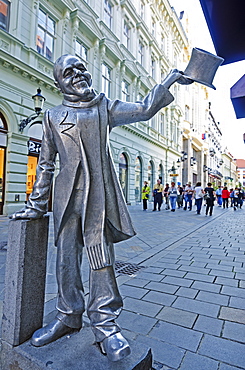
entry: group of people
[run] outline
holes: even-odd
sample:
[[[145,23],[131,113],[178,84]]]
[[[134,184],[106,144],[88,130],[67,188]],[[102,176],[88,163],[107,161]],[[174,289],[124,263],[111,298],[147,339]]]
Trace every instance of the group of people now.
[[[226,186],[218,186],[217,191],[213,188],[211,183],[208,183],[204,189],[201,185],[201,182],[197,182],[194,187],[189,181],[183,188],[180,183],[175,184],[175,182],[171,182],[171,185],[167,184],[163,186],[160,179],[158,179],[152,190],[153,202],[154,206],[152,211],[160,211],[164,200],[165,202],[166,210],[172,209],[170,210],[175,213],[176,207],[191,211],[193,204],[193,200],[195,200],[196,210],[197,215],[201,215],[201,209],[204,201],[205,201],[206,209],[205,213],[211,216],[213,212],[214,202],[217,198],[217,205],[224,208],[229,208],[229,199],[231,200],[230,204],[235,210],[239,207],[242,208],[243,200],[245,198],[245,194],[243,189],[237,187],[233,189],[228,190]],[[143,211],[147,211],[147,202],[149,199],[151,191],[150,186],[146,180],[142,189]]]
[[[240,187],[235,187],[235,189],[231,188],[229,191],[225,185],[224,187],[220,186],[219,185],[216,191],[217,202],[220,207],[223,206],[223,208],[227,208],[230,206],[229,205],[234,208],[235,211],[238,207],[242,208],[244,197],[245,199],[245,194],[244,190]]]

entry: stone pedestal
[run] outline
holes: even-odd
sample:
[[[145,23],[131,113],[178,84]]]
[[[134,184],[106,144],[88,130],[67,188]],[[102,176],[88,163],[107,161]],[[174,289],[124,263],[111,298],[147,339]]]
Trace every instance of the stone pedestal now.
[[[36,329],[42,327],[45,292],[46,263],[47,253],[49,217],[47,216],[36,220],[12,220],[9,224],[9,232],[7,253],[5,283],[5,296],[3,308],[2,333],[2,340],[10,346],[16,346],[28,340]]]
[[[46,369],[59,370],[69,369],[76,370],[152,370],[152,356],[150,348],[135,341],[129,341],[132,352],[129,356],[118,362],[110,362],[105,355],[101,354],[100,350],[94,343],[94,336],[91,331],[90,327],[86,327],[76,334],[65,336],[55,342],[40,348],[33,347],[29,341],[17,347],[12,348],[3,341],[2,356],[2,365],[4,370],[18,369],[19,370],[48,370]]]

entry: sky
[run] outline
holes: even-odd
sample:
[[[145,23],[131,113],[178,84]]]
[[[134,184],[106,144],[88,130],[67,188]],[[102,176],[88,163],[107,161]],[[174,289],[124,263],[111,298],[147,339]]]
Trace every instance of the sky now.
[[[245,133],[245,118],[239,119],[236,118],[232,103],[230,99],[230,89],[245,73],[245,61],[242,61],[218,67],[213,83],[217,90],[209,89],[211,105],[211,110],[216,122],[220,122],[220,127],[222,134],[222,145],[224,149],[226,146],[235,159],[245,159],[245,144],[243,140],[243,133]],[[188,37],[193,47],[197,47],[216,54],[213,44],[199,0],[169,0],[169,3],[174,7],[177,14],[184,10],[183,26],[185,27],[185,20],[188,16],[189,24],[189,30]]]

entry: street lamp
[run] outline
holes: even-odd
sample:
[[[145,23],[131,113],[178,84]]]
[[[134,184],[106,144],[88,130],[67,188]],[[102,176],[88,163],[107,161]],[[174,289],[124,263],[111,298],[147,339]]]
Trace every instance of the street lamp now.
[[[41,95],[41,90],[39,87],[36,94],[32,96],[34,103],[35,114],[30,115],[30,116],[25,119],[21,120],[19,126],[19,131],[22,133],[25,127],[33,120],[39,116],[42,110],[45,99],[46,100],[44,96]]]
[[[169,174],[170,172],[175,173],[176,171],[176,167],[175,169],[174,164],[171,169],[168,170]]]
[[[188,154],[184,151],[180,152],[182,153],[181,161],[184,161],[188,159]]]
[[[196,164],[196,158],[195,157],[191,157],[190,160],[190,165],[193,166]]]

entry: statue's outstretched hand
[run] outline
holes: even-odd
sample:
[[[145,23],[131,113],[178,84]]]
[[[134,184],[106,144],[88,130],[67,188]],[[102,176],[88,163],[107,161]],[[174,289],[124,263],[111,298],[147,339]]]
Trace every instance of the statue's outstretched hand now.
[[[21,210],[16,212],[9,216],[9,218],[13,220],[24,219],[36,219],[41,218],[44,214],[44,213],[34,209],[29,208],[25,208]]]
[[[195,81],[185,76],[183,72],[179,71],[178,71],[180,75],[180,77],[175,81],[180,84],[187,85],[191,84]]]
[[[174,69],[170,71],[170,72],[165,78],[162,82],[162,85],[168,88],[175,82],[179,82],[178,83],[187,85],[193,83],[194,81],[186,77],[183,72],[182,72],[177,69]]]

